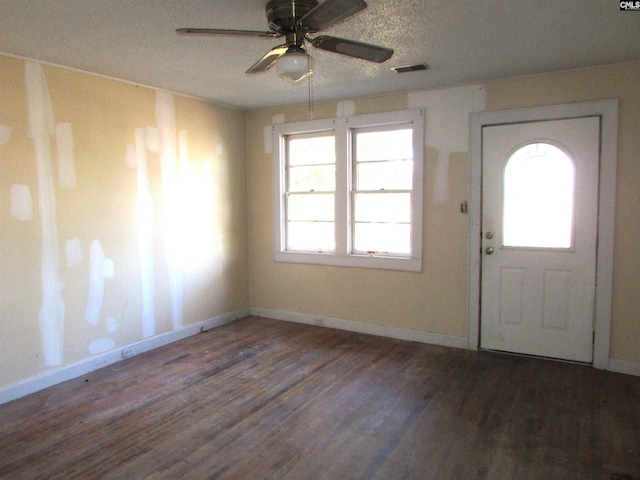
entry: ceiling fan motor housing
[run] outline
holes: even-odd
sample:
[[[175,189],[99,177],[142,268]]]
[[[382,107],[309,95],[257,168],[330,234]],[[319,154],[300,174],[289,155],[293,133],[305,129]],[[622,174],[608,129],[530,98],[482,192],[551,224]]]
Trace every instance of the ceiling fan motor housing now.
[[[197,35],[232,35],[274,38],[285,37],[285,43],[275,46],[246,71],[247,75],[266,71],[277,63],[296,58],[302,59],[307,64],[301,72],[305,74],[309,73],[308,63],[310,58],[306,52],[305,41],[309,41],[314,48],[382,64],[393,55],[393,49],[358,41],[325,35],[314,35],[350,17],[367,8],[366,0],[325,0],[321,3],[317,0],[268,0],[265,7],[269,31],[264,31],[206,28],[185,28],[177,29],[177,33]],[[297,80],[302,77],[287,76],[290,79]],[[314,34],[311,39],[308,34]]]
[[[298,22],[301,18],[318,5],[318,0],[270,0],[266,5],[266,14],[269,26],[273,31],[284,34],[296,31]]]

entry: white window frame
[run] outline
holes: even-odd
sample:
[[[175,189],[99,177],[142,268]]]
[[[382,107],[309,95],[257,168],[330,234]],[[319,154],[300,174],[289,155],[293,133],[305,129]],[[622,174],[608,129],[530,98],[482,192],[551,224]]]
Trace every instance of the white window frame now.
[[[416,272],[422,271],[423,197],[424,169],[424,113],[422,109],[407,110],[274,125],[273,129],[273,156],[274,258],[276,262],[282,262],[409,271]],[[352,253],[351,239],[353,224],[350,217],[351,200],[353,188],[352,178],[353,170],[351,135],[353,130],[374,127],[393,126],[405,123],[413,128],[413,177],[411,197],[411,256],[396,256],[380,254],[364,254]],[[331,131],[335,132],[336,158],[336,206],[335,211],[336,249],[332,252],[306,252],[286,250],[286,212],[285,207],[286,185],[286,135]]]

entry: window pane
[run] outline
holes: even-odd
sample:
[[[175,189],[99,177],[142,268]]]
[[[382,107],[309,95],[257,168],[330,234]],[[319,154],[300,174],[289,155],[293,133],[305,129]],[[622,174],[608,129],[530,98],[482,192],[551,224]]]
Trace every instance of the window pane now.
[[[392,222],[399,223],[404,222],[408,223],[411,219],[411,193],[357,193],[355,196],[355,213],[354,217],[356,222]]]
[[[335,191],[335,165],[318,165],[316,166],[303,166],[291,167],[289,170],[289,192],[330,191]]]
[[[287,250],[316,251],[331,251],[335,250],[335,228],[333,222],[289,222],[287,225]]]
[[[294,136],[289,136],[289,166],[304,165],[314,165],[335,163],[335,138],[333,134],[322,133],[315,136],[306,135]]]
[[[363,162],[381,160],[400,160],[413,158],[412,133],[412,128],[384,131],[361,132],[356,134],[356,155],[359,162]]]
[[[358,163],[357,168],[357,190],[379,190],[383,189],[390,190],[398,190],[403,189],[408,190],[412,189],[413,161],[391,161],[389,162],[376,162]]]
[[[411,252],[411,227],[407,224],[394,224],[356,223],[354,234],[354,249],[358,252],[365,252],[372,251],[385,253],[404,254],[409,255]]]
[[[503,242],[505,246],[526,247],[568,248],[572,246],[573,213],[574,203],[574,180],[575,174],[573,162],[565,153],[555,146],[544,143],[535,143],[521,148],[512,155],[507,164],[504,175]]]
[[[334,209],[335,203],[333,194],[290,194],[288,197],[288,220],[325,221],[334,221]]]

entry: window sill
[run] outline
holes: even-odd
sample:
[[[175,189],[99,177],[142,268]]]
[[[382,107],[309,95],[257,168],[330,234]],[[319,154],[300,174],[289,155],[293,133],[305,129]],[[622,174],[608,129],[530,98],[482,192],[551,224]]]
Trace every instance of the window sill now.
[[[380,255],[347,255],[331,253],[315,253],[282,251],[284,252],[276,252],[274,258],[276,262],[307,264],[346,267],[377,269],[405,271],[410,272],[422,272],[422,260],[418,258],[392,257]]]

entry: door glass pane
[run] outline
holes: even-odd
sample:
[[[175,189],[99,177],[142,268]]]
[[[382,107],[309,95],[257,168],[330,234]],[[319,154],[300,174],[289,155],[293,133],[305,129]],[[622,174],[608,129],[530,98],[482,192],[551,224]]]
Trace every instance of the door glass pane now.
[[[525,146],[516,151],[508,161],[504,172],[503,245],[514,247],[571,248],[574,216],[575,168],[572,160],[559,148],[547,143],[533,143]]]

